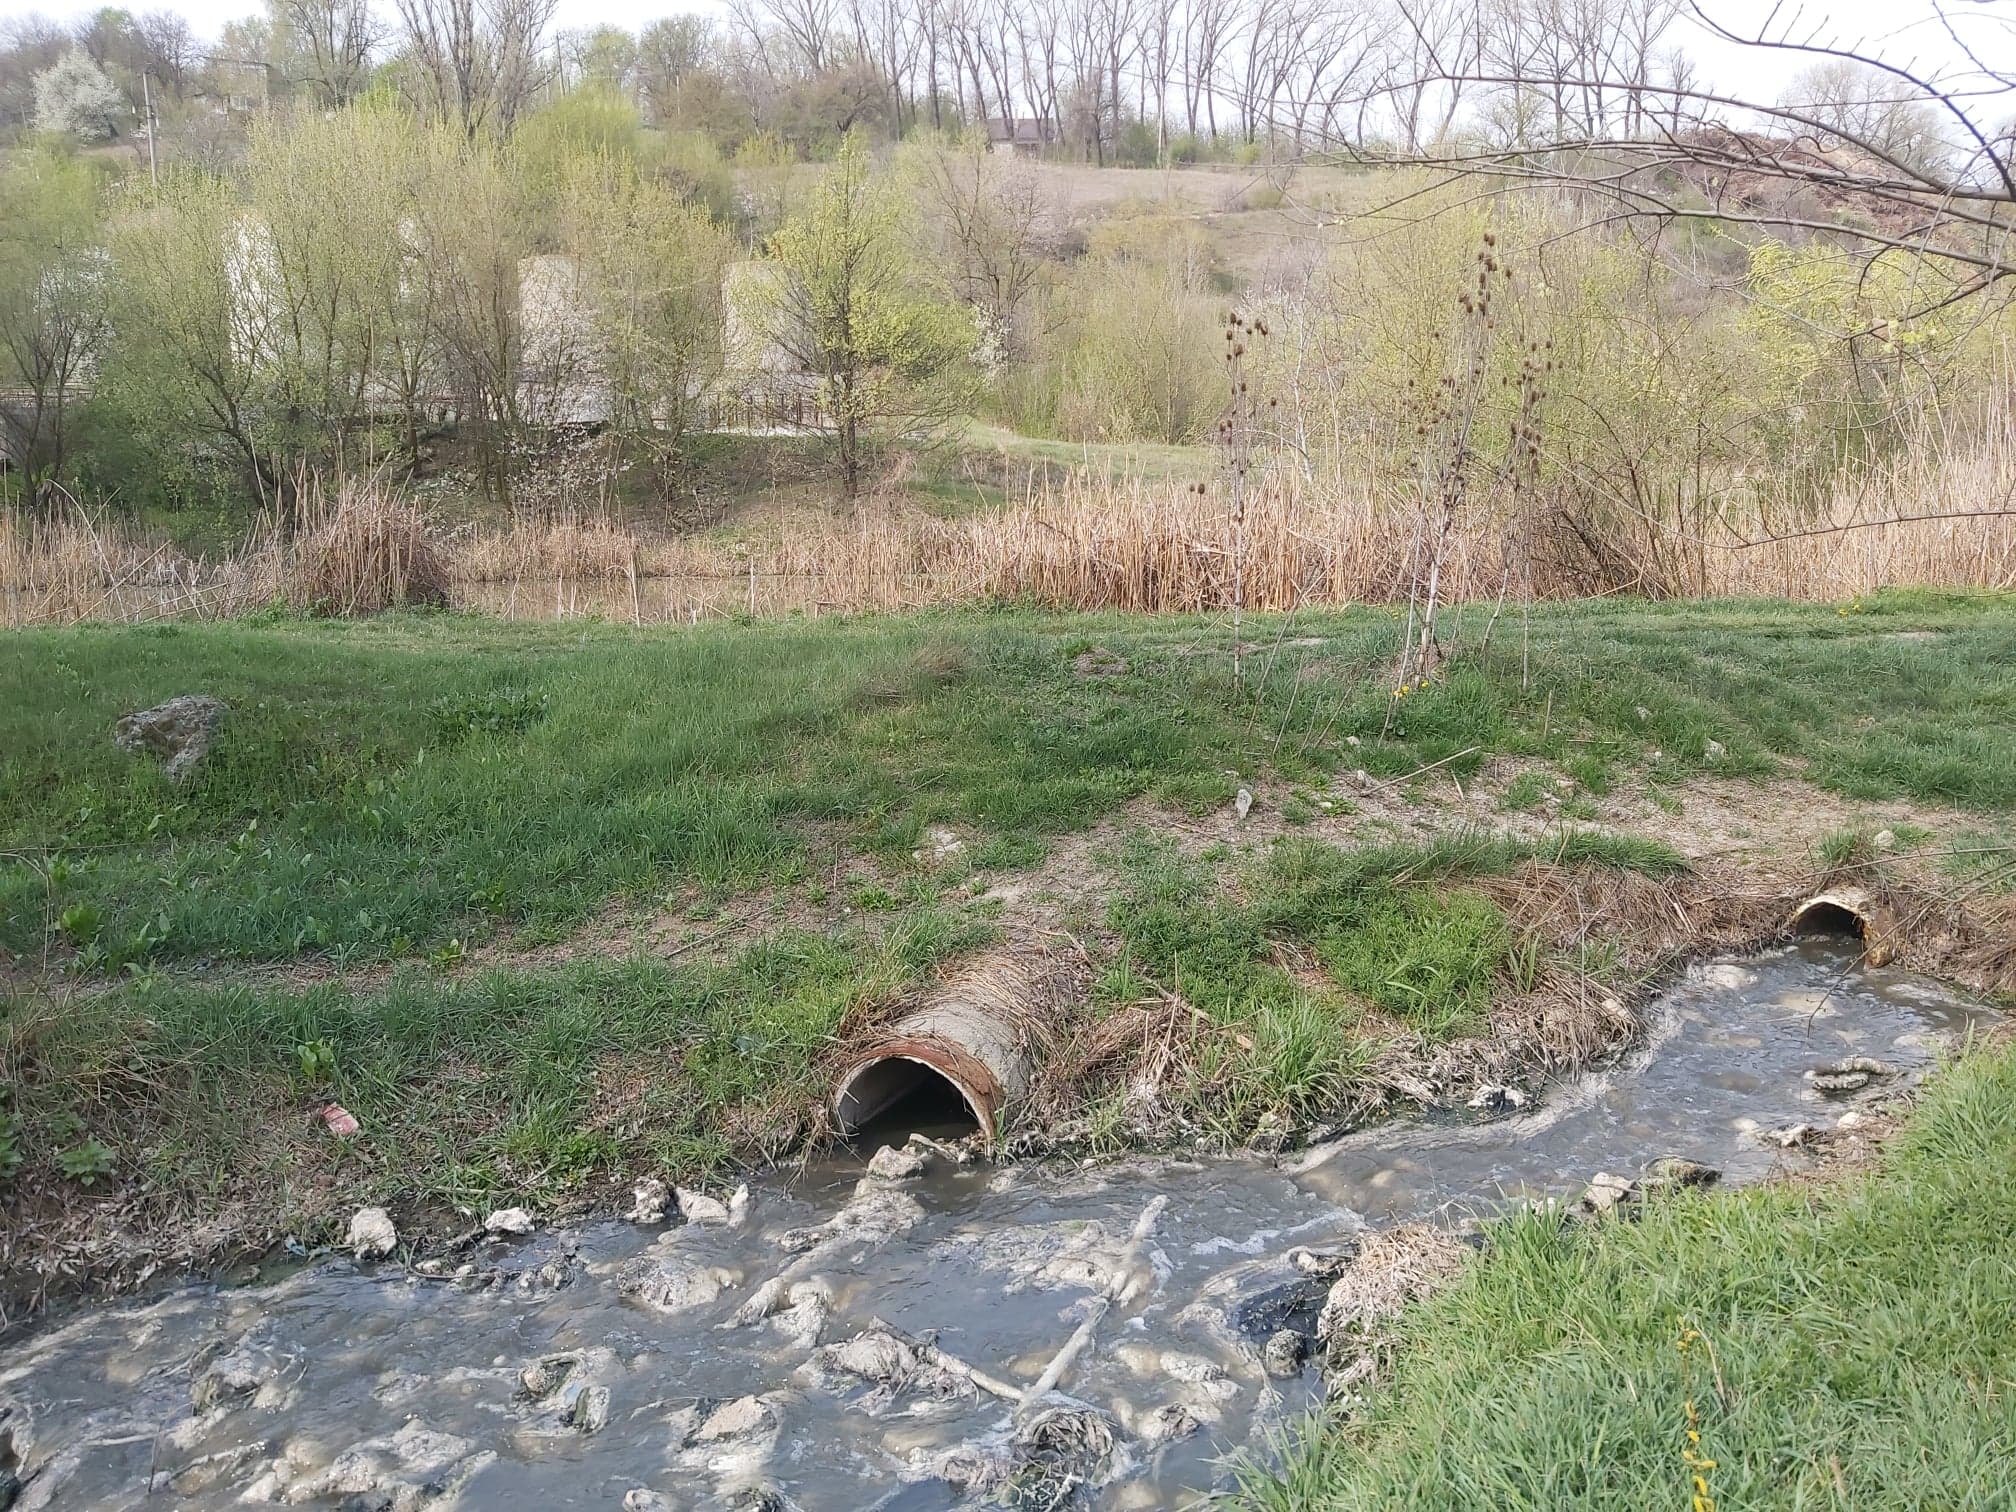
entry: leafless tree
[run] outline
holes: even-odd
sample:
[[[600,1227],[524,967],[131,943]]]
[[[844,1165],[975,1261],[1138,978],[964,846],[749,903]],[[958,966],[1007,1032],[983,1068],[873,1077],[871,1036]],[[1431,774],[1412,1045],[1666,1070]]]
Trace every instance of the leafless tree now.
[[[1453,177],[1483,174],[1496,185],[1573,189],[1599,206],[1602,222],[1649,227],[1693,219],[1823,236],[1871,254],[1905,251],[1948,276],[1922,278],[1909,319],[1967,299],[2016,275],[2016,130],[2004,122],[2016,101],[2016,70],[1985,59],[2008,57],[2016,16],[1935,0],[1932,14],[1958,63],[1941,69],[1894,60],[1873,46],[1839,41],[1782,3],[1741,32],[1715,21],[1698,0],[1684,0],[1681,13],[1724,41],[1781,54],[1788,70],[1824,63],[1831,78],[1853,82],[1854,95],[1796,87],[1787,99],[1768,101],[1714,89],[1679,61],[1655,62],[1669,16],[1660,0],[1499,0],[1478,53],[1423,51],[1410,75],[1390,75],[1379,88],[1401,114],[1419,89],[1475,91],[1512,105],[1487,143],[1465,147],[1419,138],[1411,151],[1357,154],[1363,160],[1441,167]],[[1924,150],[1932,137],[1952,143],[1950,153]]]
[[[1954,146],[1941,135],[1937,109],[1917,91],[1901,87],[1878,69],[1844,59],[1826,59],[1798,73],[1781,101],[1842,137],[1874,144],[1886,154],[1917,166],[1937,169],[1951,166]]]
[[[330,107],[341,105],[360,93],[368,80],[374,53],[386,36],[366,0],[275,0],[275,10],[302,55],[302,80],[313,88],[319,104]]]
[[[1158,158],[1166,157],[1168,142],[1168,109],[1171,84],[1179,64],[1182,27],[1183,0],[1143,0],[1139,21],[1141,65],[1140,72],[1141,89],[1140,116],[1146,120],[1151,114],[1156,123]]]
[[[547,74],[542,43],[557,6],[557,0],[397,0],[407,58],[409,83],[423,108],[458,125],[471,139],[487,128],[508,132],[530,104]]]
[[[842,14],[838,0],[731,0],[729,11],[731,22],[753,41],[766,46],[773,43],[782,51],[781,65],[808,74],[818,73],[834,61]]]
[[[1014,35],[1018,68],[1033,116],[1061,136],[1063,121],[1061,90],[1059,86],[1061,54],[1058,28],[1043,19],[1033,18],[1024,9],[1011,9],[1010,20]]]
[[[1216,83],[1223,56],[1240,27],[1239,0],[1191,0],[1184,29],[1182,50],[1186,117],[1190,133],[1199,133],[1201,107],[1204,127],[1214,138],[1218,132],[1216,113]]]
[[[188,85],[188,76],[197,66],[200,60],[194,33],[186,20],[174,11],[156,10],[142,15],[136,24],[148,55],[148,67],[161,88],[175,99],[181,99]]]
[[[1383,40],[1375,93],[1384,100],[1394,120],[1399,150],[1410,155],[1445,137],[1461,104],[1461,86],[1442,83],[1440,75],[1468,72],[1467,42],[1475,34],[1470,7],[1457,0],[1396,0],[1393,23]]]
[[[1122,126],[1125,77],[1132,71],[1140,43],[1137,21],[1138,0],[1090,0],[1100,52],[1099,61],[1105,81],[1104,118],[1107,122],[1108,139],[1117,144]]]
[[[636,82],[640,96],[656,105],[664,100],[680,83],[706,65],[712,47],[711,24],[702,17],[679,16],[652,23],[638,36]]]
[[[1004,358],[1022,357],[1028,343],[1031,299],[1048,265],[1054,216],[1041,179],[1026,160],[990,153],[984,143],[970,139],[956,144],[932,146],[918,157],[917,184],[924,213],[925,258],[944,294],[977,311]]]
[[[1325,7],[1307,32],[1290,82],[1295,140],[1301,147],[1363,141],[1370,88],[1380,66],[1392,17],[1376,5],[1360,3]]]
[[[855,54],[869,63],[889,95],[889,118],[901,134],[908,119],[915,120],[916,72],[924,38],[917,10],[905,0],[847,0],[847,18]]]

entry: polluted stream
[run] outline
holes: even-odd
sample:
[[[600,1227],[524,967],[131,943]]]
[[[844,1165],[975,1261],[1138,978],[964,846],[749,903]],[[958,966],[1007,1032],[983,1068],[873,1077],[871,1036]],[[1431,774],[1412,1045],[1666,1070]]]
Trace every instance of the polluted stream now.
[[[654,1223],[608,1221],[483,1242],[430,1278],[393,1263],[330,1259],[257,1287],[195,1286],[46,1323],[0,1355],[0,1445],[11,1439],[21,1507],[316,1505],[366,1512],[417,1507],[922,1509],[985,1505],[1180,1507],[1229,1484],[1228,1461],[1322,1400],[1321,1372],[1284,1329],[1311,1329],[1324,1289],[1295,1263],[1401,1221],[1486,1218],[1524,1200],[1576,1198],[1597,1171],[1634,1175],[1666,1156],[1702,1163],[1741,1183],[1802,1162],[1770,1132],[1805,1123],[1828,1129],[1869,1098],[1895,1093],[1992,1014],[1938,983],[1900,970],[1865,968],[1846,943],[1803,941],[1753,957],[1690,967],[1657,1001],[1643,1042],[1614,1065],[1529,1086],[1523,1106],[1397,1119],[1276,1160],[1247,1156],[1004,1166],[891,1144],[865,1175],[864,1149],[751,1184],[745,1199]],[[1864,1086],[1821,1090],[1807,1073],[1860,1056],[1883,1064]],[[1040,1402],[1012,1403],[1081,1330],[1084,1344]]]

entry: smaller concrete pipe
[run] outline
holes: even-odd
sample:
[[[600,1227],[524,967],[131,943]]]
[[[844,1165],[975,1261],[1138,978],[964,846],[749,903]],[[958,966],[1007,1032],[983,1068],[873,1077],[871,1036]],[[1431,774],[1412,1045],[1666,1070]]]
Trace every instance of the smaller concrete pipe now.
[[[1862,887],[1846,886],[1825,890],[1801,902],[1794,910],[1788,923],[1792,934],[1856,933],[1864,942],[1866,959],[1870,965],[1882,965],[1896,953],[1899,932],[1893,911],[1878,898]]]
[[[900,1017],[848,1059],[835,1083],[832,1105],[839,1131],[851,1135],[921,1086],[929,1076],[941,1078],[957,1091],[988,1141],[993,1141],[1002,1112],[1025,1092],[1031,1071],[1027,1036],[1017,1024],[1033,1007],[1039,984],[1037,974],[1015,958],[996,955],[982,958],[954,975],[923,1004]]]

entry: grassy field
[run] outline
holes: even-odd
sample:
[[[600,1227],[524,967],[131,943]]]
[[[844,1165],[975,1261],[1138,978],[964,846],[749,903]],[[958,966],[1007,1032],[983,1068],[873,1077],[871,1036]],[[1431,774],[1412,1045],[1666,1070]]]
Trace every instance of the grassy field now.
[[[445,615],[20,631],[0,645],[0,1072],[0,1162],[49,1202],[123,1192],[146,1222],[203,1204],[248,1203],[261,1225],[311,1224],[340,1194],[470,1204],[511,1194],[541,1202],[653,1168],[687,1178],[801,1139],[835,1035],[1000,931],[994,883],[1030,873],[1069,838],[1133,815],[1101,863],[1111,888],[1078,904],[1094,1014],[1174,990],[1236,1047],[1195,1073],[1177,1100],[1231,1139],[1268,1113],[1320,1117],[1395,1032],[1435,1042],[1474,1031],[1489,1005],[1543,965],[1478,884],[1542,852],[1555,864],[1665,874],[1680,862],[1657,838],[1576,832],[1571,821],[1618,784],[1665,796],[1693,778],[1798,772],[1837,793],[1973,809],[1986,827],[2016,807],[2016,615],[2006,601],[1895,594],[1841,612],[1756,604],[1554,606],[1504,620],[1483,651],[1484,610],[1460,614],[1447,675],[1400,698],[1388,683],[1399,621],[1378,610],[1250,621],[1245,687],[1234,690],[1224,622],[992,612],[667,630],[510,625]],[[1548,840],[1339,845],[1293,833],[1321,811],[1348,816],[1354,769],[1409,793],[1512,753],[1573,789]],[[220,695],[233,709],[215,754],[184,789],[108,739],[118,715],[191,690]],[[1156,831],[1224,811],[1241,785],[1264,794],[1285,834],[1261,855],[1187,851]],[[310,1117],[330,1097],[359,1114],[368,1137],[338,1145]],[[637,949],[611,920],[648,924],[654,946]],[[939,826],[960,837],[954,854],[931,857]]]
[[[1970,1056],[1938,1080],[1879,1168],[1837,1189],[1774,1186],[1658,1202],[1637,1222],[1568,1227],[1534,1217],[1494,1226],[1486,1253],[1453,1288],[1415,1307],[1403,1321],[1391,1380],[1342,1425],[1305,1433],[1278,1474],[1253,1480],[1248,1505],[1262,1509],[1444,1508],[2002,1508],[2016,1501],[2016,1341],[2007,1324],[2016,1295],[2016,1055],[1999,1050]]]

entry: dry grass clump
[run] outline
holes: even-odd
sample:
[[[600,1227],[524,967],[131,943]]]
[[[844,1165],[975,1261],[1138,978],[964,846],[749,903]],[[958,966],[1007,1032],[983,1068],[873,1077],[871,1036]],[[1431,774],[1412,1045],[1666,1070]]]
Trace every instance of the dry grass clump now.
[[[888,610],[1008,599],[1071,611],[1215,612],[1238,599],[1252,611],[1405,599],[1414,546],[1430,525],[1420,504],[1344,477],[1283,472],[1253,492],[1236,586],[1225,500],[1166,480],[1084,473],[1045,484],[1019,505],[953,522],[883,512],[803,525],[782,539],[736,550],[699,548],[650,564],[699,579],[749,577],[770,586],[748,601],[770,609]],[[1766,595],[1804,601],[1839,601],[1891,585],[2009,589],[2016,577],[2016,428],[1959,453],[1916,448],[1889,469],[1869,474],[1794,522],[1724,518],[1700,538],[1658,521],[1588,509],[1559,498],[1477,495],[1443,547],[1442,590],[1449,600],[1489,600],[1530,587],[1539,598],[1625,593],[1664,598]],[[1534,554],[1530,563],[1515,556],[1521,542]]]
[[[1086,1089],[1107,1086],[1119,1087],[1128,1112],[1145,1125],[1153,1125],[1162,1117],[1167,1097],[1189,1077],[1200,1059],[1204,1039],[1229,1033],[1182,1000],[1170,997],[1128,1004],[1100,1017],[1087,1017],[1073,1025],[1054,1057],[1042,1067],[1033,1101],[1037,1125],[1052,1130],[1064,1127],[1067,1119],[1082,1113]]]
[[[1233,562],[1224,500],[1165,482],[1080,477],[1044,491],[1031,503],[972,521],[957,539],[940,544],[952,577],[967,580],[984,596],[1019,599],[1057,607],[1182,612],[1219,609],[1234,601]],[[1240,585],[1243,602],[1249,609],[1285,609],[1301,604],[1391,598],[1401,587],[1406,536],[1364,493],[1316,490],[1284,478],[1248,499]]]
[[[304,489],[300,511],[302,526],[285,551],[287,596],[298,608],[347,616],[417,605],[445,606],[450,600],[450,566],[423,512],[377,479],[347,478],[339,482],[332,498],[317,480]]]
[[[1355,1255],[1332,1284],[1318,1322],[1318,1336],[1327,1350],[1327,1373],[1334,1387],[1360,1385],[1385,1373],[1397,1340],[1396,1324],[1409,1304],[1447,1285],[1461,1275],[1473,1251],[1445,1227],[1429,1223],[1412,1223],[1366,1235]]]
[[[63,623],[89,618],[128,619],[197,612],[198,591],[207,578],[204,568],[174,547],[77,508],[41,515],[10,507],[0,511],[0,597],[4,597],[6,624]]]
[[[2016,993],[2016,896],[2005,896],[1987,901],[1981,908],[1981,938],[1974,948],[1971,965],[1974,980],[1986,991],[2006,996]]]

